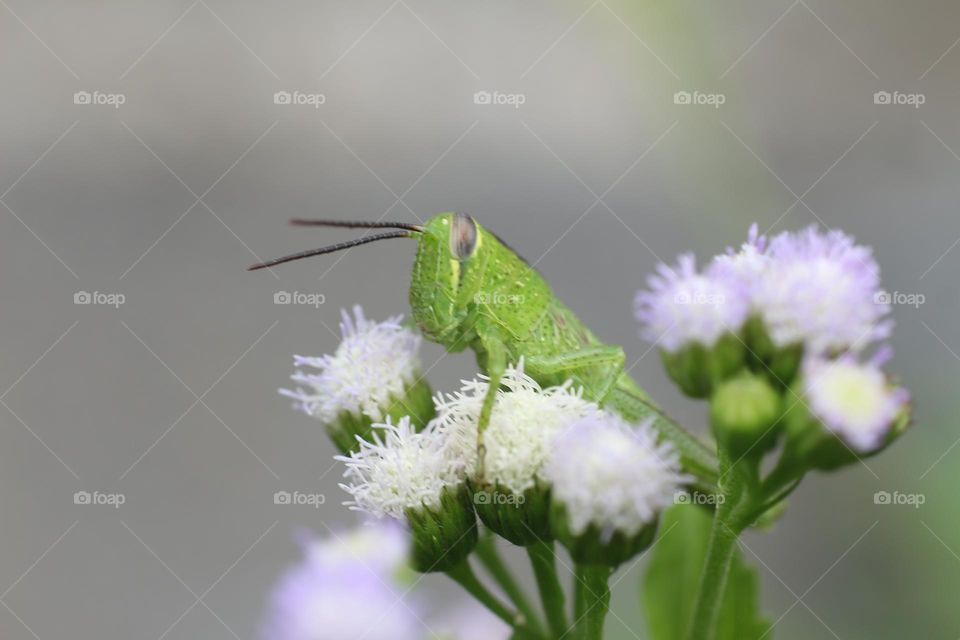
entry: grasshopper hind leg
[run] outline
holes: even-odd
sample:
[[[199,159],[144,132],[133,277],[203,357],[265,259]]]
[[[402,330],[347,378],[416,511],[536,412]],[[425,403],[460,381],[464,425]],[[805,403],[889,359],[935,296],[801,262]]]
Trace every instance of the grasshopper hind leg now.
[[[540,376],[549,376],[554,379],[569,378],[584,385],[587,396],[602,406],[606,406],[633,423],[647,417],[654,417],[654,427],[663,439],[671,442],[680,454],[686,468],[708,484],[715,481],[717,464],[715,455],[701,442],[683,430],[657,407],[646,394],[624,371],[625,355],[619,346],[600,345],[551,356],[527,357],[525,361],[530,375],[536,379]]]
[[[602,405],[610,395],[617,383],[624,368],[625,358],[623,350],[619,346],[600,345],[582,348],[578,350],[550,356],[529,356],[524,359],[528,374],[537,379],[549,378],[563,381],[571,378],[578,385],[583,385],[587,398]]]

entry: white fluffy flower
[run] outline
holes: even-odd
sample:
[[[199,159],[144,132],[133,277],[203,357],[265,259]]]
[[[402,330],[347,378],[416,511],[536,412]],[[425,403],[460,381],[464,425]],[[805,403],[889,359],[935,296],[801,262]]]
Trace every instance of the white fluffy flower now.
[[[596,405],[582,398],[582,389],[573,390],[569,383],[544,389],[524,372],[522,360],[516,367],[508,367],[500,383],[504,389],[499,389],[484,438],[487,452],[484,464],[484,481],[498,484],[517,495],[533,487],[549,457],[553,437],[578,419],[597,411]],[[451,445],[450,453],[451,459],[460,461],[467,473],[472,474],[476,470],[477,426],[481,407],[489,385],[485,375],[464,383],[460,391],[445,398],[438,395],[436,427],[446,433]]]
[[[635,535],[655,519],[661,510],[672,504],[679,485],[689,479],[681,475],[678,453],[667,443],[658,443],[650,420],[635,426],[612,414],[600,413],[583,419],[555,438],[553,454],[545,473],[553,488],[553,499],[564,505],[572,534],[581,535],[593,524],[607,537],[619,532],[628,536]]]
[[[374,424],[373,442],[359,440],[360,448],[348,456],[337,456],[347,467],[343,477],[348,481],[340,485],[353,499],[344,503],[352,509],[368,512],[378,517],[389,516],[403,520],[407,509],[438,508],[444,488],[456,489],[464,480],[463,466],[452,462],[448,456],[445,437],[431,424],[418,434],[407,416],[395,424]]]
[[[805,365],[806,382],[805,390],[812,412],[830,429],[857,451],[867,453],[881,446],[897,416],[909,400],[909,394],[905,389],[891,386],[882,371],[874,364],[859,364],[852,358],[846,357],[834,361],[812,360]]]
[[[326,423],[332,423],[341,412],[348,412],[357,416],[364,415],[374,420],[383,420],[383,408],[389,405],[390,399],[402,396],[406,387],[415,382],[420,370],[418,351],[421,339],[415,332],[400,325],[401,316],[394,316],[383,322],[374,322],[366,319],[361,307],[356,305],[353,318],[343,309],[341,326],[342,340],[334,354],[317,357],[295,356],[295,366],[317,370],[310,372],[298,369],[291,379],[299,384],[296,390],[281,389],[280,393],[296,400],[300,409]]]

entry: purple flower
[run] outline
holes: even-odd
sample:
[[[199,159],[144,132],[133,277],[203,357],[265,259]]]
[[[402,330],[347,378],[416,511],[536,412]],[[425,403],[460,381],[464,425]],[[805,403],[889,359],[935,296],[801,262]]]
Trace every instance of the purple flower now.
[[[909,401],[908,390],[890,385],[876,362],[860,364],[849,354],[832,361],[812,359],[805,364],[805,395],[813,413],[827,428],[845,441],[854,450],[864,453],[874,451],[883,444],[894,422]]]
[[[380,526],[360,529],[330,539],[307,541],[304,562],[285,573],[275,588],[261,634],[262,640],[418,640],[424,635],[422,626],[409,604],[402,601],[404,590],[396,579],[396,554],[398,530]]]
[[[749,309],[746,293],[739,280],[720,270],[698,273],[693,254],[685,254],[680,256],[674,269],[664,264],[657,265],[657,273],[648,277],[648,290],[640,291],[635,298],[635,316],[642,324],[641,336],[652,343],[658,344],[667,352],[673,352],[694,341],[710,348],[725,333],[738,331],[746,319]]]
[[[882,318],[890,311],[879,287],[879,269],[869,248],[856,244],[852,237],[836,230],[821,233],[814,225],[798,233],[782,233],[773,238],[768,249],[770,261],[751,293],[752,304],[761,316],[774,343],[782,347],[802,341],[806,346],[808,355],[822,355],[848,350],[859,351],[869,344],[889,336],[892,324]]]
[[[714,257],[707,270],[713,277],[736,283],[750,297],[751,292],[757,287],[758,283],[770,266],[771,259],[768,249],[768,244],[766,236],[760,235],[757,223],[753,223],[749,228],[747,242],[743,243],[739,251],[734,251],[733,247],[728,247],[725,253]]]

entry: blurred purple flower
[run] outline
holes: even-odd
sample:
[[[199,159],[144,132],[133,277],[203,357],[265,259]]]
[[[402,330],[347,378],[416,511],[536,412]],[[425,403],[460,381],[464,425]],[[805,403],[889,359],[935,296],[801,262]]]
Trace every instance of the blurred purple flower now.
[[[674,268],[661,263],[657,268],[657,273],[647,278],[649,289],[640,291],[635,298],[635,316],[642,324],[641,337],[669,352],[674,352],[693,341],[710,348],[725,333],[738,331],[746,319],[749,309],[746,293],[739,280],[719,271],[698,273],[693,254],[682,254]]]
[[[831,361],[815,359],[808,360],[805,366],[805,393],[812,411],[830,431],[836,434],[857,451],[864,453],[874,451],[883,444],[898,415],[903,411],[910,399],[907,389],[891,385],[876,362],[879,358],[868,364],[860,364],[848,353],[839,359]]]
[[[775,344],[785,346],[799,342],[805,343],[808,355],[830,354],[847,350],[859,351],[873,342],[888,338],[893,324],[884,318],[890,309],[879,286],[879,268],[868,247],[857,245],[852,237],[838,230],[822,233],[815,225],[796,233],[781,233],[771,240],[769,248],[770,261],[752,294],[753,304],[759,312]]]
[[[732,247],[728,247],[725,253],[714,257],[707,270],[713,277],[722,279],[734,286],[738,286],[748,297],[752,298],[751,293],[757,286],[765,271],[769,268],[771,259],[768,249],[768,244],[766,236],[760,235],[757,223],[753,223],[749,228],[747,241],[742,244],[739,251],[735,251]]]
[[[396,578],[404,556],[398,553],[401,529],[378,523],[326,539],[304,540],[305,560],[285,574],[274,589],[261,635],[263,640],[418,640],[424,636],[423,626],[409,603],[403,601],[404,589]]]

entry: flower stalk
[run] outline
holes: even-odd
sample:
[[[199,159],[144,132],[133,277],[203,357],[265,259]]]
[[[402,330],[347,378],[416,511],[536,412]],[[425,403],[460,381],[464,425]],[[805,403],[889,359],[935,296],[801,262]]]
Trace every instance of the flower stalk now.
[[[562,585],[560,583],[557,571],[554,544],[550,542],[545,542],[541,540],[527,547],[529,557],[550,631],[553,637],[561,637],[567,632],[568,626],[565,611],[565,598]]]
[[[467,558],[445,571],[447,575],[488,609],[493,614],[512,627],[521,626],[526,622],[522,615],[510,610],[502,601],[489,591],[477,577]]]
[[[744,468],[749,461],[732,462],[722,449],[720,455],[721,480],[719,486],[721,499],[716,509],[708,543],[707,552],[699,589],[694,606],[694,612],[687,640],[714,640],[721,605],[733,555],[737,547],[737,540],[744,527],[749,523],[742,515],[751,511],[746,476],[751,472]]]
[[[612,570],[609,566],[578,563],[575,568],[575,620],[573,637],[577,640],[602,640],[604,622],[609,609],[610,594],[609,585],[609,580]]]
[[[487,533],[481,537],[480,541],[476,548],[477,558],[489,574],[516,608],[525,618],[530,626],[540,635],[545,635],[542,622],[523,589],[519,584],[507,566],[498,550],[496,540],[493,534]],[[562,610],[562,591],[561,593],[561,612]]]

